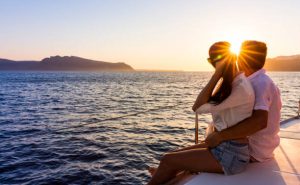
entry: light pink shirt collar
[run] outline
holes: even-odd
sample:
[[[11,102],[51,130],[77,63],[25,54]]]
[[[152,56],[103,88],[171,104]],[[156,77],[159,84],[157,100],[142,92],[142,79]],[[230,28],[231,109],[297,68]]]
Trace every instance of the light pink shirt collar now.
[[[249,76],[248,77],[249,80],[251,80],[257,76],[261,74],[265,74],[266,70],[265,72],[265,69],[261,69],[257,71]]]

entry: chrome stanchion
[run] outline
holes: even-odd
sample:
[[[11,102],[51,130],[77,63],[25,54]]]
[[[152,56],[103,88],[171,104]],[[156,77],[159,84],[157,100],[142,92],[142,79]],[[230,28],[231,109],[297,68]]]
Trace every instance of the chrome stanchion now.
[[[300,117],[300,99],[299,99],[298,112],[298,120]]]
[[[199,113],[195,112],[195,144],[198,144],[198,140],[199,142],[198,137],[198,114]]]

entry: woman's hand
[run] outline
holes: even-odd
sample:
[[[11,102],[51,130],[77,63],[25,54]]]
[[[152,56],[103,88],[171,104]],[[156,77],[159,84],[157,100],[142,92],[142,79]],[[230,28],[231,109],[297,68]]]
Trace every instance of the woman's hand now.
[[[196,104],[196,102],[195,102],[192,108],[192,109],[195,113],[197,109],[198,108]]]
[[[217,83],[222,76],[223,74],[224,69],[226,65],[225,66],[226,60],[224,59],[217,62],[215,68],[215,72],[212,76],[210,80],[206,86],[203,89],[198,96],[192,108],[192,109],[194,112],[202,105],[208,102],[211,95]]]

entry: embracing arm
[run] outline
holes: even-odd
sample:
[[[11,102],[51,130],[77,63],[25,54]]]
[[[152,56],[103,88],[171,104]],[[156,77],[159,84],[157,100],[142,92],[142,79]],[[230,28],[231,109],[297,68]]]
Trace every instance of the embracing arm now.
[[[210,147],[214,147],[220,144],[221,142],[229,140],[236,139],[244,138],[253,134],[267,127],[268,115],[268,111],[264,110],[254,110],[252,116],[229,128],[223,130],[219,132],[214,132],[207,137],[205,141],[209,146]]]
[[[252,116],[229,128],[221,131],[220,134],[221,137],[224,141],[233,139],[244,138],[253,134],[267,127],[268,115],[268,111],[262,110],[254,110]]]

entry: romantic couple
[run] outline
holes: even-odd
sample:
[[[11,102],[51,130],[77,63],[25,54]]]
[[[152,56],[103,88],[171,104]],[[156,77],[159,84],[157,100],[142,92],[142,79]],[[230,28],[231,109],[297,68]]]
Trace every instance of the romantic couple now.
[[[280,140],[278,135],[280,124],[280,118],[281,100],[279,90],[270,78],[265,73],[263,68],[266,58],[267,52],[267,48],[265,43],[257,41],[243,41],[239,57],[230,52],[230,43],[226,42],[219,42],[215,43],[210,47],[208,61],[214,66],[215,71],[210,80],[202,90],[198,96],[192,108],[196,113],[211,113],[214,122],[208,126],[205,140],[200,143],[171,152],[164,154],[157,168],[149,168],[152,178],[148,184],[151,185],[163,184],[171,180],[179,173],[183,171],[194,172],[201,172],[222,173],[226,175],[232,175],[243,172],[248,164],[254,162],[262,162],[272,158],[274,149],[279,145]],[[221,83],[217,82],[222,79]]]

